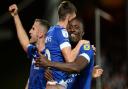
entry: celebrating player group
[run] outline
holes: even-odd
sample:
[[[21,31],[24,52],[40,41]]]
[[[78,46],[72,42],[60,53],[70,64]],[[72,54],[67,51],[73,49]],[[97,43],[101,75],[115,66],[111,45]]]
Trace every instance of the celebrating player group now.
[[[58,7],[58,15],[59,19],[57,23],[51,27],[48,21],[41,19],[35,18],[34,24],[32,26],[29,32],[30,38],[30,40],[23,26],[22,27],[22,23],[18,14],[18,8],[16,4],[9,6],[9,11],[12,16],[13,17],[16,28],[17,36],[21,45],[31,61],[31,65],[30,74],[25,89],[91,89],[91,82],[92,78],[96,78],[101,76],[103,72],[103,69],[98,66],[94,66],[94,61],[95,61],[94,57],[96,53],[96,49],[92,44],[91,46],[90,41],[86,40],[83,40],[82,38],[85,32],[83,22],[81,18],[76,16],[77,10],[76,8],[71,2],[67,1],[62,1]]]

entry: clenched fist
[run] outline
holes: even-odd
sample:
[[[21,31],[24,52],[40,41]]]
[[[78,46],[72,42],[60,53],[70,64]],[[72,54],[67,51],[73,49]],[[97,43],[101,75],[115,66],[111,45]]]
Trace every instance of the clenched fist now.
[[[88,45],[86,44],[90,45],[90,41],[86,40],[81,40],[77,43],[80,44],[81,46],[84,45]]]
[[[14,16],[18,14],[18,9],[16,4],[11,4],[13,5],[9,6],[9,12],[10,12],[12,16]]]
[[[103,70],[99,65],[95,65],[97,66],[94,66],[92,74],[93,78],[97,78],[101,76],[103,74]]]

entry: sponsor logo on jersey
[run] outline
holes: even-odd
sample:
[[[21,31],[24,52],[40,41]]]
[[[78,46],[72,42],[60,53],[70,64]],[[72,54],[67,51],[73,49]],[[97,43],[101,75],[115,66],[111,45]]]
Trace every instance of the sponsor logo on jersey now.
[[[84,50],[90,50],[90,44],[85,44],[84,46]]]

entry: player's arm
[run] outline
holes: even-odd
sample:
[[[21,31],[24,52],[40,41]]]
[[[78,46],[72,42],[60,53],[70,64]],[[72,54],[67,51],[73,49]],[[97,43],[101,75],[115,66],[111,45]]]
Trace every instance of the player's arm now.
[[[16,28],[18,38],[20,42],[20,43],[25,51],[27,52],[27,47],[29,43],[29,39],[26,32],[25,31],[23,27],[20,19],[18,13],[18,9],[16,4],[14,4],[9,7],[9,11],[11,14],[14,20]]]
[[[66,72],[73,73],[78,73],[85,68],[88,63],[88,59],[87,61],[83,56],[79,56],[78,59],[77,58],[74,62],[62,63],[57,62],[53,62],[48,65],[49,67],[53,67]]]
[[[71,47],[66,47],[62,49],[62,53],[64,57],[66,62],[71,62],[75,61],[75,59],[79,53],[80,47],[84,44],[88,44],[90,42],[86,40],[80,40],[74,49],[71,49]]]
[[[84,57],[82,56],[78,56],[76,60],[73,62],[69,62],[65,63],[55,62],[49,61],[46,57],[42,56],[40,59],[36,60],[35,66],[36,64],[36,66],[45,67],[50,67],[54,68],[67,72],[72,73],[77,72],[78,73],[84,68],[86,68],[84,67],[88,64],[88,60]]]

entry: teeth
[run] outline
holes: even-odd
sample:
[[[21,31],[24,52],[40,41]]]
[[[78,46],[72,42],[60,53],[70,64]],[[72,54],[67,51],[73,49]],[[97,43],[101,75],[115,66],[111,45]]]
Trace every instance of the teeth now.
[[[73,34],[70,35],[73,37],[75,37],[75,35]]]

